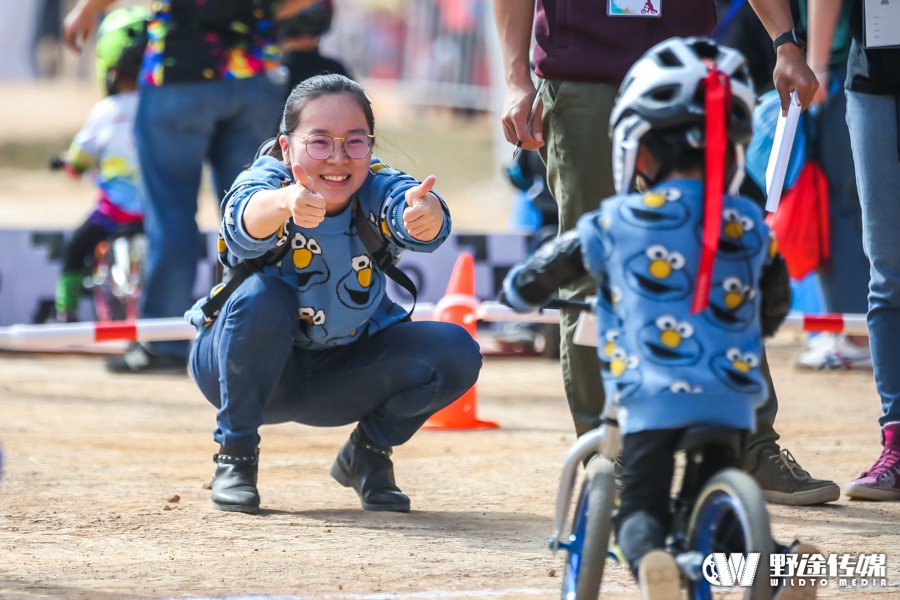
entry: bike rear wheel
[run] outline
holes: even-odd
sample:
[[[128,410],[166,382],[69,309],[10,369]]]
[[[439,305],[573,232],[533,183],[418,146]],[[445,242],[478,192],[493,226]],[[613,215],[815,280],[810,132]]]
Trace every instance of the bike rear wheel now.
[[[694,505],[688,527],[688,537],[689,549],[698,552],[703,558],[715,553],[729,554],[736,553],[745,555],[759,553],[759,560],[752,586],[745,588],[744,599],[749,600],[770,600],[772,593],[768,578],[769,556],[774,548],[771,532],[769,516],[763,495],[755,481],[746,473],[737,469],[725,469],[711,478],[704,487]],[[712,585],[701,575],[696,581],[688,581],[688,598],[695,600],[707,600],[712,598]]]
[[[585,470],[585,478],[573,518],[573,524],[566,548],[567,554],[564,569],[561,599],[566,600],[596,600],[599,594],[612,531],[612,517],[615,500],[615,479],[612,461],[602,456],[598,455],[591,459]]]
[[[134,320],[138,318],[138,305],[142,283],[142,267],[145,253],[146,241],[143,233],[133,233],[128,235],[116,236],[99,244],[95,250],[94,262],[90,281],[97,320],[103,321]]]

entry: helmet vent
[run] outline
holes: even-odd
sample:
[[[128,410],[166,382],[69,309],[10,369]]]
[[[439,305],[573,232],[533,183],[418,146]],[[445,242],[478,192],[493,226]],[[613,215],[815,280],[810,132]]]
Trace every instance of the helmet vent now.
[[[684,66],[683,61],[672,51],[668,49],[658,52],[657,59],[660,64],[666,67],[679,67]]]
[[[680,86],[674,85],[669,85],[667,86],[659,87],[652,90],[649,95],[650,97],[659,102],[667,102],[673,100],[679,92]]]

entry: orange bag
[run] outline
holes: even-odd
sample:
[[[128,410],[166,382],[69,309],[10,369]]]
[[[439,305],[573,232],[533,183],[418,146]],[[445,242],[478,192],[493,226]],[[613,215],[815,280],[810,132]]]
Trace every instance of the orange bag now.
[[[773,230],[779,250],[784,257],[791,279],[800,280],[807,275],[825,266],[830,258],[829,199],[828,181],[818,161],[807,159],[794,186],[782,196],[777,211],[766,216],[766,222]]]

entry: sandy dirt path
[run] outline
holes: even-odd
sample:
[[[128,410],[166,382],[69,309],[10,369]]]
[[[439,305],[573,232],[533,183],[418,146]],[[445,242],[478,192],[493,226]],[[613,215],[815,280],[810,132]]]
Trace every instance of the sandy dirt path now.
[[[556,598],[561,560],[546,549],[560,466],[573,439],[556,361],[536,358],[487,358],[478,389],[478,417],[500,422],[500,429],[481,431],[424,431],[394,453],[398,482],[413,500],[411,514],[371,514],[360,511],[355,495],[332,481],[326,472],[350,428],[318,429],[289,424],[263,427],[260,480],[264,511],[259,517],[213,511],[206,486],[212,474],[214,412],[185,376],[114,377],[105,373],[97,356],[64,356],[0,353],[0,434],[6,457],[6,476],[0,486],[0,598],[133,598],[279,595],[297,598]],[[778,424],[785,445],[816,475],[845,482],[876,457],[877,409],[870,372],[816,373],[795,371],[787,362],[800,346],[785,334],[770,345],[773,370],[782,401]],[[896,528],[900,504],[841,501],[828,506],[809,508],[770,507],[776,536],[787,541],[797,535],[832,553],[887,552],[889,580],[900,583],[900,536]],[[609,567],[604,583],[612,597],[638,597],[623,567]],[[872,591],[825,590],[823,597],[870,598]],[[878,591],[878,597],[900,597],[897,587]]]

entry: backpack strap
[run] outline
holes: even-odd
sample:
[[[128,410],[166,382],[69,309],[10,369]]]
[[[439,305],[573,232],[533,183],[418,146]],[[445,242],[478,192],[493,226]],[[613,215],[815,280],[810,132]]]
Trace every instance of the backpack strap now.
[[[397,258],[390,251],[382,236],[369,221],[360,206],[356,211],[354,219],[359,237],[377,264],[388,276],[409,293],[413,300],[412,306],[408,312],[406,319],[410,320],[417,301],[417,290],[415,285],[409,277],[396,266]]]
[[[209,321],[215,320],[225,302],[230,296],[252,273],[260,271],[266,266],[276,264],[283,259],[290,245],[289,241],[286,236],[283,243],[268,251],[260,257],[243,261],[234,267],[228,268],[226,272],[226,282],[201,307],[204,317]]]
[[[417,288],[409,277],[396,266],[397,259],[390,251],[383,238],[365,216],[362,210],[357,209],[354,217],[358,235],[379,268],[383,270],[388,276],[409,293],[413,300],[412,306],[408,312],[406,319],[410,320],[417,301]],[[283,243],[257,258],[246,260],[227,270],[227,282],[200,307],[207,320],[211,321],[216,318],[225,302],[236,289],[253,273],[260,271],[266,266],[276,264],[283,259],[290,245],[286,237]]]

